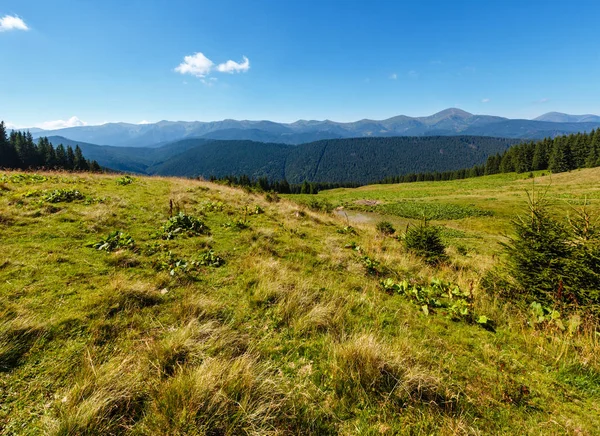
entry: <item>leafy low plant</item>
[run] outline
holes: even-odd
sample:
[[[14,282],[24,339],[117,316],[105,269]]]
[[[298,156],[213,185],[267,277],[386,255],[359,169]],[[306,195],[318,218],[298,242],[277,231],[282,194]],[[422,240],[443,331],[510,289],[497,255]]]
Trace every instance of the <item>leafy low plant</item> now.
[[[424,258],[427,263],[434,265],[447,260],[446,248],[442,240],[439,227],[431,226],[428,224],[427,220],[423,220],[420,224],[408,227],[404,235],[403,241],[406,248],[411,251]]]
[[[153,260],[152,264],[154,269],[158,271],[169,271],[170,276],[175,276],[179,272],[183,273],[187,273],[191,263],[186,260],[177,257],[170,251],[162,253],[162,255]]]
[[[89,246],[98,250],[103,251],[111,252],[120,249],[135,249],[135,243],[134,239],[130,236],[118,230],[112,232],[106,237],[95,243],[89,244]]]
[[[207,201],[203,203],[202,203],[201,207],[203,211],[208,212],[215,212],[222,211],[224,208],[224,203],[220,201]]]
[[[225,263],[224,259],[218,255],[211,249],[205,252],[200,255],[198,261],[195,261],[196,265],[215,267],[217,268],[224,265]]]
[[[135,180],[134,178],[128,175],[126,175],[117,179],[116,182],[118,185],[123,186],[132,184]]]
[[[210,230],[202,221],[195,217],[181,212],[178,213],[178,214],[170,218],[162,227],[162,239],[170,240],[175,238],[180,235],[195,236],[210,234]]]
[[[393,235],[396,231],[392,224],[388,221],[379,221],[376,225],[376,229],[380,234],[385,235]]]
[[[57,189],[47,194],[42,198],[49,203],[72,202],[78,200],[82,200],[86,198],[79,190],[71,189]]]
[[[229,221],[223,224],[223,227],[238,230],[244,230],[249,228],[248,220],[244,219],[235,219],[237,220]]]
[[[349,225],[337,230],[336,231],[336,232],[342,234],[358,235],[358,233],[354,227]]]
[[[482,315],[476,316],[473,309],[473,297],[470,290],[463,290],[457,285],[437,279],[433,279],[427,284],[412,282],[405,280],[397,282],[390,278],[381,281],[381,285],[385,291],[406,297],[419,306],[425,315],[429,315],[438,311],[442,311],[450,318],[457,321],[463,321],[471,323],[476,323],[489,330],[493,330],[493,322],[487,317]]]

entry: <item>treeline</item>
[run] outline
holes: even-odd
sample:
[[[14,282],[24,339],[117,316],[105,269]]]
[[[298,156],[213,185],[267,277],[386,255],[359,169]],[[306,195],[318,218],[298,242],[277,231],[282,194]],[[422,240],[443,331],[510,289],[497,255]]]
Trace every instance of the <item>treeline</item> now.
[[[55,148],[45,137],[39,138],[36,144],[30,132],[12,131],[8,135],[4,122],[0,121],[0,168],[15,169],[59,169],[81,171],[101,171],[100,165],[95,161],[88,161],[83,155],[82,151],[78,145],[74,149],[70,146],[65,147],[61,144]]]
[[[535,142],[531,142],[514,145],[503,153],[499,153],[489,156],[485,164],[475,166],[454,171],[414,173],[384,178],[380,183],[384,184],[393,183],[406,183],[424,181],[437,181],[462,179],[494,174],[515,172],[520,173],[542,170],[548,170],[554,173],[558,173],[581,168],[588,168],[600,166],[600,128],[587,133],[580,133],[550,138]]]
[[[301,184],[291,184],[286,180],[281,180],[271,181],[266,177],[261,177],[254,179],[246,175],[238,176],[231,175],[220,178],[212,176],[208,179],[212,182],[225,184],[229,186],[234,186],[249,189],[253,189],[266,192],[275,192],[281,194],[316,194],[323,190],[339,188],[355,188],[362,185],[358,183],[329,183],[311,182],[305,181]]]

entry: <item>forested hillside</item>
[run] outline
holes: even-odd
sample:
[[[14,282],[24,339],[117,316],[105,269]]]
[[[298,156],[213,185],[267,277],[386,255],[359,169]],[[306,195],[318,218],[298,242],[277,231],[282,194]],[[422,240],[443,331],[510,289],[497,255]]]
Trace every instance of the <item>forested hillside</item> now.
[[[489,156],[485,164],[453,171],[403,174],[397,176],[385,178],[381,183],[398,183],[423,181],[453,180],[494,174],[515,172],[519,173],[542,170],[551,170],[554,174],[581,168],[589,168],[600,166],[600,128],[587,133],[581,133],[553,138],[547,138],[541,141],[524,143],[513,146],[504,152]]]
[[[218,141],[207,143],[203,139],[200,145],[168,160],[164,163],[147,169],[149,174],[186,176],[221,177],[228,175],[246,175],[254,179],[266,177],[272,180],[286,179],[289,183],[316,182],[367,184],[398,173],[453,170],[483,163],[488,156],[505,151],[515,140],[496,138],[456,136],[452,137],[419,137],[363,138],[326,140],[295,146],[259,143],[250,141]],[[179,141],[170,146],[178,146]]]
[[[45,137],[39,138],[36,145],[30,132],[11,131],[8,136],[4,122],[0,121],[0,168],[39,169],[39,168],[54,169],[62,169],[82,171],[98,171],[101,169],[99,165],[96,161],[88,161],[83,155],[81,148],[77,145],[73,150],[72,146],[60,144],[55,148],[51,142]]]

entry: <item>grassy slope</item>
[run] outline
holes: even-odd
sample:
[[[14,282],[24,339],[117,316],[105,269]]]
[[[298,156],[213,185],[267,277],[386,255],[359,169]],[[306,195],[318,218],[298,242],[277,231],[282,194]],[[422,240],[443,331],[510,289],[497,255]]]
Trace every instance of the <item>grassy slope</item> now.
[[[478,291],[477,284],[483,270],[493,264],[496,247],[487,240],[496,227],[504,229],[515,204],[521,203],[526,182],[510,181],[512,175],[447,183],[373,187],[324,193],[318,196],[341,202],[367,198],[455,202],[494,208],[497,216],[451,221],[454,227],[479,234],[479,249],[464,257],[451,250],[452,265],[433,270],[405,252],[395,239],[377,236],[372,225],[357,225],[359,236],[337,233],[345,224],[341,218],[311,212],[291,202],[267,203],[264,197],[209,183],[179,179],[139,178],[129,186],[117,186],[114,176],[49,174],[47,181],[36,183],[5,181],[0,187],[0,434],[393,434],[400,433],[475,434],[593,434],[600,426],[600,348],[598,335],[588,329],[574,335],[528,328],[526,316]],[[470,324],[451,321],[441,313],[428,316],[401,297],[382,292],[378,277],[367,274],[356,252],[343,247],[352,241],[401,277],[429,279],[436,276],[475,290],[475,309],[497,321],[496,334]],[[162,241],[151,237],[168,218],[170,198],[178,207],[205,220],[213,235]],[[221,268],[203,267],[193,274],[157,272],[152,264],[166,254],[147,250],[158,241],[180,258],[191,260],[210,247],[227,261]],[[552,192],[561,195],[582,188],[598,199],[592,183],[600,178],[600,170],[589,170],[554,177]],[[85,247],[117,228],[132,234],[140,250],[108,253]],[[43,191],[75,187],[93,200],[50,205],[41,200]],[[228,226],[258,205],[265,213],[247,215],[250,228],[241,230]]]
[[[435,219],[431,222],[460,231],[454,233],[465,245],[485,254],[495,254],[500,250],[498,245],[512,229],[511,220],[524,210],[527,194],[534,186],[538,193],[544,193],[556,210],[566,215],[570,208],[579,206],[587,199],[593,208],[598,209],[600,205],[600,169],[586,169],[553,175],[538,171],[533,179],[527,174],[512,173],[446,182],[424,182],[394,185],[370,185],[355,189],[339,189],[324,191],[316,196],[307,195],[291,197],[301,202],[308,203],[312,200],[326,201],[337,207],[342,206],[345,210],[370,211],[382,211],[386,219],[403,228],[410,222],[416,222],[412,215],[419,216],[422,212],[435,213],[443,217],[445,213],[453,214],[455,206],[467,216],[457,219]],[[403,206],[400,215],[386,214],[386,205],[392,205],[400,202]],[[374,207],[361,204],[365,200],[380,203]],[[477,216],[477,211],[489,212],[490,216]],[[376,220],[383,217],[375,215],[371,219]]]

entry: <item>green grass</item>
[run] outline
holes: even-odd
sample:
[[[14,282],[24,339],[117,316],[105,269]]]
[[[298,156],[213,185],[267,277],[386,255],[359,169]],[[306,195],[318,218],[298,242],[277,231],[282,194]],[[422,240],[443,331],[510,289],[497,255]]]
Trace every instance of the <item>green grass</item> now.
[[[441,236],[450,243],[468,244],[466,255],[450,247],[450,264],[433,267],[406,251],[397,239],[377,233],[374,223],[352,223],[353,231],[344,231],[346,220],[332,213],[316,212],[291,201],[269,202],[261,195],[194,180],[140,177],[127,186],[117,183],[118,176],[52,173],[40,175],[9,173],[0,176],[0,429],[1,435],[152,434],[593,434],[600,426],[597,377],[600,372],[600,340],[594,322],[586,321],[575,335],[528,325],[528,314],[479,290],[481,276],[499,260],[497,243],[531,182],[512,175],[446,183],[381,186],[323,192],[316,198],[339,205],[367,198],[396,204],[407,199],[493,211],[493,216],[474,216],[433,223],[447,226]],[[428,314],[406,294],[387,292],[380,283],[385,279],[417,285],[430,283],[435,278],[459,287],[468,297],[469,310],[494,320],[495,333],[451,314],[450,304],[437,306]],[[554,177],[550,192],[557,198],[598,198],[600,171],[588,170]],[[174,239],[162,239],[166,223],[180,212],[199,221],[189,220],[193,228],[211,231],[179,231]],[[57,190],[78,190],[86,199],[48,204],[43,196]],[[123,232],[125,244],[115,244],[114,251],[94,249],[94,245],[116,231]],[[384,215],[400,231],[408,219]]]

